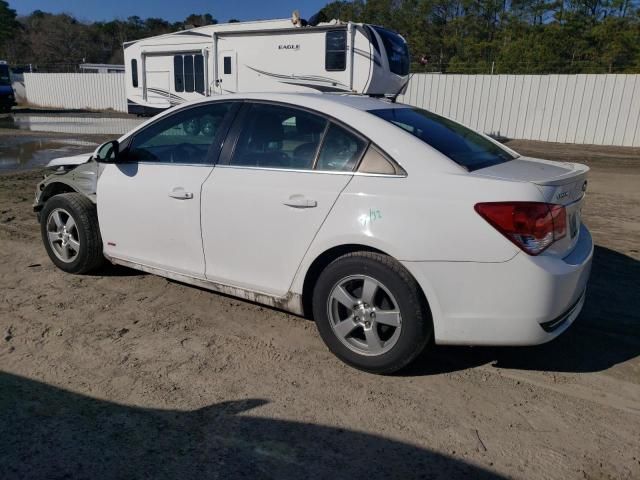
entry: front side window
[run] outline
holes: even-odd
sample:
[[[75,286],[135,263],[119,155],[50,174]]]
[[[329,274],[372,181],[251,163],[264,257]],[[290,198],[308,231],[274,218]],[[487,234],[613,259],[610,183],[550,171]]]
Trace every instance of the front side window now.
[[[245,117],[245,125],[238,139],[230,164],[235,165],[270,168],[311,169],[326,126],[327,121],[321,117],[298,109],[274,105],[262,104],[253,104]]]
[[[226,115],[231,107],[231,103],[214,103],[209,105],[186,109],[178,112],[151,125],[135,135],[128,150],[125,154],[125,161],[171,163],[194,164],[208,163],[207,156],[209,149],[220,130],[221,125]]]
[[[374,115],[383,119],[410,133],[449,158],[455,162],[471,171],[503,163],[517,158],[508,151],[481,135],[453,121],[422,109],[406,107],[408,108],[386,108],[368,111]]]
[[[360,159],[367,145],[367,142],[337,125],[332,124],[327,131],[318,159],[316,167],[317,170],[332,171],[352,171]]]
[[[347,47],[346,43],[347,39],[347,34],[346,30],[336,30],[326,32],[326,40],[325,67],[326,71],[342,71],[346,69],[346,51]]]
[[[401,36],[394,32],[380,27],[373,27],[380,36],[382,40],[387,56],[390,69],[392,72],[398,75],[405,76],[409,74],[410,64],[410,58],[407,43]]]
[[[131,62],[131,66],[132,82],[133,87],[136,88],[138,87],[138,75],[137,60],[132,58]]]

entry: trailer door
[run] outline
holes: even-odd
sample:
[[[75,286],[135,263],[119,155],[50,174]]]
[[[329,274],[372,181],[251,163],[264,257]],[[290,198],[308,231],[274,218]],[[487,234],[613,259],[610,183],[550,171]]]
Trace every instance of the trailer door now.
[[[237,84],[237,54],[235,50],[221,50],[218,55],[218,79],[216,80],[216,84],[219,93],[234,93],[238,91]]]
[[[166,56],[151,56],[146,56],[144,64],[145,72],[145,87],[146,99],[148,103],[161,108],[167,108],[171,106],[170,97],[170,80],[171,74],[168,61]]]

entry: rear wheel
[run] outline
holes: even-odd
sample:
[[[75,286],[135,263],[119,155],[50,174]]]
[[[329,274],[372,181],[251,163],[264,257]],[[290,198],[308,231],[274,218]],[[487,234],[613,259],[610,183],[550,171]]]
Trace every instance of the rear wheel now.
[[[420,354],[432,335],[432,324],[428,307],[415,280],[400,264],[388,256],[371,252],[355,252],[340,257],[327,266],[320,276],[314,289],[313,304],[314,317],[322,338],[333,353],[348,364],[363,370],[376,373],[391,373],[405,367]]]
[[[89,199],[78,193],[65,193],[50,198],[45,204],[40,214],[41,232],[46,251],[54,264],[64,271],[71,273],[86,273],[99,267],[105,261],[102,252],[102,243],[99,230],[96,207]]]

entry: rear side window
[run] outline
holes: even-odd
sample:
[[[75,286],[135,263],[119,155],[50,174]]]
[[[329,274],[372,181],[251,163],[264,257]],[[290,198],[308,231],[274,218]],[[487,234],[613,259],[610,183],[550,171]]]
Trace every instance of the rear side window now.
[[[328,71],[342,71],[346,69],[346,39],[347,37],[346,30],[337,30],[335,31],[328,31],[326,34],[326,42],[325,69]]]
[[[131,66],[132,84],[134,88],[138,88],[138,75],[137,60],[132,58],[131,62]]]
[[[292,108],[274,105],[260,104],[253,104],[245,117],[245,124],[238,139],[233,157],[230,164],[235,165],[270,168],[297,169],[312,169],[319,145],[326,127],[327,121],[323,118],[308,112]]]
[[[453,121],[422,109],[414,108],[386,108],[384,109],[370,110],[369,113],[385,120],[408,132],[448,157],[455,162],[471,171],[503,163],[517,158],[508,151],[481,135]]]
[[[331,124],[326,134],[318,159],[316,167],[317,170],[332,171],[352,171],[360,159],[366,147],[367,142],[357,136],[334,124]]]

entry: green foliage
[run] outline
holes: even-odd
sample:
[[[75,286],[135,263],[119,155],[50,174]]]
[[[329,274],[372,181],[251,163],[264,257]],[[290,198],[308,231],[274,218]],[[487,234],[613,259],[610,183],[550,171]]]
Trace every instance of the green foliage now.
[[[412,71],[436,71],[454,73],[569,73],[640,72],[640,0],[344,0],[328,3],[320,13],[327,19],[335,18],[382,25],[400,32],[408,41],[413,60]],[[188,27],[214,24],[218,21],[210,14],[191,14],[182,22],[172,23],[159,18],[142,18],[134,16],[127,19],[85,24],[68,15],[55,15],[37,10],[28,16],[17,19],[5,0],[0,0],[0,57],[16,65],[32,64],[42,71],[74,71],[79,63],[123,63],[123,42],[175,31]]]
[[[13,38],[18,27],[18,23],[16,21],[16,14],[15,10],[9,8],[8,2],[4,0],[0,0],[0,52],[5,45],[5,44]]]
[[[27,16],[16,19],[15,11],[8,9],[7,2],[0,0],[0,58],[5,59],[14,65],[25,65],[30,64],[38,71],[76,71],[80,63],[123,63],[123,43],[143,38],[172,32],[187,28],[218,23],[211,14],[191,14],[183,22],[172,23],[160,18],[151,18],[143,19],[137,16],[130,17],[125,20],[115,20],[107,22],[83,23],[66,14],[52,14],[36,10]]]
[[[436,71],[452,73],[573,73],[640,72],[640,12],[637,0],[369,0],[333,1],[322,10],[326,17],[383,25],[401,33],[408,41],[413,60],[412,71]],[[420,59],[427,59],[426,66]]]

